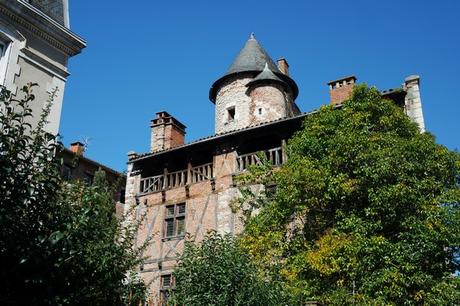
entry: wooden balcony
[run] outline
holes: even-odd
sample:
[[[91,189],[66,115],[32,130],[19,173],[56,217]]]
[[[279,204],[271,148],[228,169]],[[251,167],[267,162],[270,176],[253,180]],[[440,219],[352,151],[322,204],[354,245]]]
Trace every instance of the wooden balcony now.
[[[262,161],[259,155],[265,156],[266,160],[273,166],[278,166],[282,165],[285,161],[285,157],[283,153],[282,147],[279,147],[271,149],[265,151],[255,152],[247,154],[237,156],[236,163],[236,168],[234,172],[239,173],[243,172],[253,165],[261,165]]]
[[[191,166],[187,169],[169,173],[165,171],[165,174],[149,177],[141,178],[140,183],[140,193],[143,194],[153,192],[157,192],[184,186],[212,179],[213,177],[213,164],[211,163],[200,165],[201,166],[191,167]]]

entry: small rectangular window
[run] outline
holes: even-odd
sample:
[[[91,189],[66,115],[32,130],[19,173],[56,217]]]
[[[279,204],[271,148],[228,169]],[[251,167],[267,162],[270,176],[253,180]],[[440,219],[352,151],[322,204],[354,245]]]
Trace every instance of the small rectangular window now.
[[[235,117],[235,112],[236,114],[235,108],[234,106],[227,109],[227,122],[229,122],[234,121]]]
[[[170,288],[172,283],[172,275],[170,274],[166,275],[162,275],[161,280],[162,278],[162,282],[161,286],[163,289]]]
[[[166,209],[164,225],[164,238],[168,238],[180,236],[185,236],[185,219],[186,207],[184,202],[179,204],[166,206]]]

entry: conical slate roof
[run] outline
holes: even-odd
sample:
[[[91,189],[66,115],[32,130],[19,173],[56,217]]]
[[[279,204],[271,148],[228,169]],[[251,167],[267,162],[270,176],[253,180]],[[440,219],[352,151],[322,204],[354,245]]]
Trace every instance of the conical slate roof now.
[[[270,68],[269,67],[267,62],[262,72],[257,75],[254,79],[254,80],[249,83],[248,84],[249,87],[251,83],[254,83],[260,81],[267,81],[269,80],[284,83],[279,77],[274,74]]]
[[[255,76],[264,70],[265,65],[267,65],[270,72],[283,81],[289,86],[293,93],[294,99],[298,96],[298,88],[294,81],[289,76],[285,75],[281,72],[268,54],[258,42],[252,33],[251,35],[244,47],[243,47],[225,75],[214,82],[210,89],[209,96],[210,100],[214,103],[219,87],[224,81],[231,76],[242,73],[253,72]]]
[[[251,34],[245,45],[241,50],[227,72],[226,75],[243,72],[252,71],[262,71],[267,63],[271,71],[275,71],[281,73],[278,68],[270,57],[267,53],[254,37],[254,34]]]

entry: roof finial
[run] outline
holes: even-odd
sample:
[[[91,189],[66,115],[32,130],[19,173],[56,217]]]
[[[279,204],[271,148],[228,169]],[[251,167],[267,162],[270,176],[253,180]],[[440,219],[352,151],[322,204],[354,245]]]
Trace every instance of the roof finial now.
[[[250,37],[251,40],[255,40],[255,36],[254,32],[251,32]]]

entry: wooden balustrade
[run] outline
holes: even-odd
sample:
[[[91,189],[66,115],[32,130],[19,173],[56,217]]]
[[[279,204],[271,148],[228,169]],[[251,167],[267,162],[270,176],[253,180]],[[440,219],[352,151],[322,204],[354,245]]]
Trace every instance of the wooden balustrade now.
[[[159,175],[157,176],[149,177],[141,179],[140,182],[140,191],[141,193],[154,192],[160,191],[163,189],[164,183],[164,175]]]
[[[246,170],[251,166],[256,165],[260,165],[262,162],[259,156],[262,152],[262,154],[272,166],[279,166],[284,163],[282,148],[279,147],[271,149],[265,151],[255,152],[238,156],[236,160],[236,172],[238,173],[242,172]]]
[[[180,187],[213,179],[214,175],[213,163],[209,163],[202,165],[193,167],[189,165],[188,169],[173,172],[146,178],[141,178],[140,183],[140,193],[158,192],[164,190]],[[255,152],[238,156],[236,160],[236,173],[240,173],[246,170],[253,165],[260,165],[262,161],[259,154],[262,154],[271,165],[275,166],[279,166],[285,162],[285,158],[281,147],[277,147],[269,150],[259,152]]]
[[[190,169],[183,170],[145,178],[141,178],[140,183],[140,193],[156,192],[160,191],[184,186],[188,184],[196,183],[212,179],[213,177],[213,164],[211,163],[206,164],[194,167],[190,167]]]
[[[186,185],[188,180],[188,175],[187,170],[182,170],[180,171],[173,172],[165,175],[165,189],[169,189]]]
[[[209,180],[214,177],[213,176],[213,164],[211,163],[207,163],[209,164],[202,165],[191,169],[191,174],[192,178],[191,179],[191,183],[197,183],[202,181]]]

